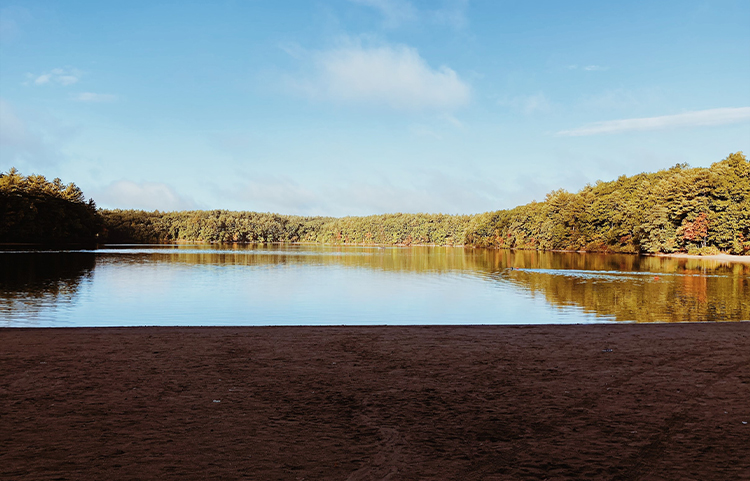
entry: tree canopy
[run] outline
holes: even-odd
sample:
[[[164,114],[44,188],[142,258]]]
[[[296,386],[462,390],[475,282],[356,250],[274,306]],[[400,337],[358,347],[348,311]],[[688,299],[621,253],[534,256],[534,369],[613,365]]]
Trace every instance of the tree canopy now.
[[[311,242],[341,244],[444,245],[541,250],[565,250],[638,253],[662,253],[681,252],[711,254],[721,251],[739,254],[750,254],[750,163],[741,151],[705,168],[692,168],[684,163],[658,172],[624,176],[609,182],[598,181],[573,194],[561,189],[549,193],[544,200],[509,209],[473,215],[419,214],[396,213],[361,217],[312,217],[219,210],[170,212],[126,210],[96,210],[93,201],[85,202],[83,194],[74,184],[63,185],[59,178],[51,182],[38,175],[23,177],[14,169],[0,176],[0,211],[3,215],[0,225],[0,242],[29,242],[91,239],[99,232],[99,240],[111,242],[173,242],[178,241],[240,243]]]
[[[7,173],[0,173],[0,243],[63,243],[94,242],[101,226],[100,218],[93,200],[86,201],[82,191],[73,183],[63,184],[59,177],[50,182],[42,175],[21,176],[15,168],[11,168]]]
[[[750,164],[742,152],[738,152],[706,168],[690,168],[685,163],[654,173],[642,173],[630,177],[622,176],[616,180],[588,185],[575,194],[561,190],[550,192],[544,202],[535,202],[512,209],[480,214],[473,217],[466,232],[465,241],[470,245],[527,249],[667,253],[680,251],[694,253],[730,252],[736,254],[747,254],[750,249]]]

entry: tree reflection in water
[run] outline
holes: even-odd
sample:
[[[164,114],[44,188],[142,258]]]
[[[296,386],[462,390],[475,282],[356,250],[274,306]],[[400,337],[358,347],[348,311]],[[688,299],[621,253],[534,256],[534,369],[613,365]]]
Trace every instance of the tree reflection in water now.
[[[21,312],[25,314],[30,326],[33,326],[35,317],[48,306],[69,303],[75,299],[82,283],[91,277],[96,264],[96,255],[92,253],[50,252],[9,252],[0,253],[0,319],[8,319]]]
[[[302,264],[332,265],[388,271],[433,274],[456,272],[482,276],[495,282],[508,283],[523,291],[542,296],[553,306],[576,306],[587,312],[621,321],[652,322],[679,322],[745,320],[750,319],[749,285],[750,265],[697,258],[656,257],[620,254],[572,253],[501,250],[443,247],[359,247],[304,245],[264,245],[258,246],[228,245],[217,251],[216,246],[185,246],[169,253],[147,255],[149,261],[174,262],[193,264],[290,266]],[[251,248],[254,255],[246,255]]]
[[[619,321],[660,322],[750,320],[749,283],[750,265],[693,258],[644,257],[634,255],[495,250],[447,247],[363,247],[304,245],[231,245],[211,245],[134,246],[130,248],[106,249],[94,252],[29,254],[0,253],[0,314],[25,309],[28,319],[49,304],[72,303],[82,283],[90,281],[95,267],[164,266],[179,264],[185,267],[209,267],[228,268],[244,266],[268,269],[291,268],[308,266],[346,268],[429,275],[466,275],[510,287],[515,291],[543,298],[549,305],[560,308],[575,307],[592,314]],[[467,325],[482,321],[466,318]],[[221,283],[221,274],[215,280]],[[217,299],[219,310],[222,301]]]

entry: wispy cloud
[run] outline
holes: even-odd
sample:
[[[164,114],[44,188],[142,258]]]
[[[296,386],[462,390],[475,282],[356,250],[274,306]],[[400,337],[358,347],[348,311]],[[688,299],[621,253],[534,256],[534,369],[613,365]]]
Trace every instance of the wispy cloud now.
[[[750,121],[750,107],[742,107],[740,108],[722,108],[688,112],[680,114],[654,117],[627,119],[598,122],[590,124],[574,129],[557,132],[558,136],[582,136],[619,133],[633,131],[645,131],[671,128],[722,125]]]
[[[15,39],[20,34],[22,30],[21,26],[31,20],[31,14],[26,8],[15,6],[0,8],[0,41],[5,42],[9,42]]]
[[[462,121],[455,117],[451,115],[446,113],[447,114],[441,114],[438,118],[450,124],[456,128],[460,129],[462,130],[466,128],[466,125]]]
[[[418,19],[418,11],[410,2],[402,0],[350,0],[351,2],[376,9],[383,15],[386,27],[396,27],[406,22]]]
[[[503,193],[498,184],[491,180],[471,175],[467,176],[450,174],[436,170],[424,170],[417,172],[415,183],[407,184],[383,178],[379,182],[367,181],[356,181],[342,185],[330,186],[326,192],[336,209],[341,210],[346,205],[346,212],[339,213],[334,210],[334,215],[365,215],[394,212],[466,213],[487,211],[493,206],[501,205],[500,197]]]
[[[501,100],[497,103],[502,106],[507,106],[526,115],[530,115],[539,112],[548,112],[551,108],[551,104],[546,95],[542,92],[530,95],[525,95],[513,97],[508,100]]]
[[[466,13],[466,9],[470,0],[452,0],[444,3],[443,7],[429,12],[427,14],[427,18],[433,23],[440,25],[445,25],[457,29],[462,29],[467,27],[469,23]]]
[[[279,48],[286,53],[295,59],[299,60],[305,57],[307,53],[299,44],[292,42],[284,42],[279,44]]]
[[[55,68],[48,72],[41,74],[34,74],[30,73],[26,74],[27,80],[23,85],[38,85],[55,84],[65,86],[73,85],[79,81],[81,73],[78,69],[71,69]]]
[[[110,94],[103,94],[88,92],[83,92],[72,95],[72,98],[77,101],[84,102],[102,103],[103,102],[113,102],[117,100],[117,96]]]
[[[167,211],[188,210],[196,208],[196,204],[191,199],[181,196],[169,184],[154,182],[146,182],[138,183],[126,180],[121,180],[111,184],[103,189],[93,191],[91,196],[96,199],[98,205],[114,208],[118,208]]]
[[[321,204],[326,203],[326,196],[316,192],[288,177],[275,175],[255,175],[251,178],[246,178],[228,190],[226,185],[216,185],[213,189],[218,198],[232,198],[240,202],[249,210],[265,212],[279,212],[297,214],[321,213]]]
[[[365,103],[378,106],[383,105],[400,110],[436,109],[441,110],[455,109],[469,103],[471,96],[471,88],[455,71],[445,65],[434,69],[421,57],[416,49],[401,45],[394,46],[364,47],[357,43],[327,51],[313,53],[314,71],[311,78],[292,81],[292,86],[313,98],[321,98],[348,103]]]
[[[664,98],[661,91],[657,89],[643,89],[631,90],[619,88],[615,88],[592,94],[585,95],[577,100],[578,105],[593,112],[614,111],[631,111],[635,109],[642,109],[649,105],[653,105]]]
[[[604,71],[609,69],[609,67],[597,65],[588,65],[580,67],[577,64],[567,65],[567,69],[572,70],[576,70],[580,68],[581,70],[588,71]]]
[[[415,22],[423,22],[438,25],[443,25],[458,29],[464,28],[469,24],[465,12],[469,0],[444,0],[442,8],[421,10],[406,0],[348,0],[354,3],[373,8],[380,12],[383,17],[385,28],[396,28],[404,24]]]
[[[14,165],[20,168],[37,168],[47,166],[56,163],[65,157],[61,150],[65,143],[77,134],[77,129],[63,123],[51,116],[32,112],[23,114],[19,113],[7,102],[0,98],[0,165]]]
[[[427,137],[436,140],[442,140],[442,136],[437,133],[433,130],[424,125],[418,124],[417,125],[413,125],[409,127],[409,131],[414,135],[418,137]]]
[[[486,211],[496,206],[510,204],[500,199],[506,195],[498,183],[486,176],[470,173],[454,174],[432,169],[418,169],[410,176],[393,176],[380,172],[374,172],[366,179],[339,179],[334,183],[312,184],[302,179],[297,180],[284,176],[254,174],[243,179],[240,173],[238,183],[228,189],[226,185],[213,187],[212,192],[223,202],[230,201],[240,209],[245,210],[303,215],[329,215],[333,216],[366,215],[400,212],[430,212],[461,213]]]

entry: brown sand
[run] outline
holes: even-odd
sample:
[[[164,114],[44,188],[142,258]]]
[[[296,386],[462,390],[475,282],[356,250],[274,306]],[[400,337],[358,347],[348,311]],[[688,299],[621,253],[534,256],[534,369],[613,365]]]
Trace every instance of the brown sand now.
[[[750,423],[750,381],[750,323],[721,324],[504,327],[363,327],[0,329],[0,479],[68,480],[163,479],[356,480],[409,479],[503,480],[508,479],[732,480],[750,478]]]

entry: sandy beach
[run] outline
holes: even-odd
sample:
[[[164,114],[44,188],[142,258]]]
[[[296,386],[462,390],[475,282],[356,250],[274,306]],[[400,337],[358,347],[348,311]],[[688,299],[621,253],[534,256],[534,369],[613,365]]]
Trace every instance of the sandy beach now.
[[[463,480],[562,479],[665,480],[750,479],[750,379],[750,323],[544,326],[536,327],[316,327],[0,329],[0,478],[19,480],[171,479],[360,480],[459,479]]]

